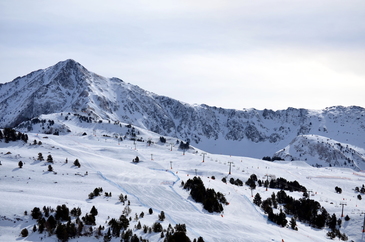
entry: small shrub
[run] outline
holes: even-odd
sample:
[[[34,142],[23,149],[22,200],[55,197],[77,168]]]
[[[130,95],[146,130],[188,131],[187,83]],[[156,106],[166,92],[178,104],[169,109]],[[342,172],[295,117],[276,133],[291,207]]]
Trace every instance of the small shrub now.
[[[29,233],[27,229],[25,227],[21,232],[21,236],[23,237],[27,237]]]
[[[78,167],[79,169],[81,166],[81,165],[78,159],[77,158],[74,162],[74,165]]]
[[[164,211],[160,211],[162,212],[159,214],[159,219],[160,221],[164,221],[165,217]]]
[[[342,189],[341,188],[336,186],[335,189],[336,193],[342,194],[340,193],[342,193]]]

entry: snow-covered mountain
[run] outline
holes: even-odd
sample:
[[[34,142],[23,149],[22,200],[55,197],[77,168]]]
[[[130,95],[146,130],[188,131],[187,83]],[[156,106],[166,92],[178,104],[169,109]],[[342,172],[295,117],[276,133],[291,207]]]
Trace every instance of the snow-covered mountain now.
[[[0,85],[0,111],[3,115],[0,120],[0,127],[14,127],[25,121],[39,116],[43,114],[69,112],[92,118],[96,121],[100,119],[107,119],[113,122],[125,122],[160,134],[174,137],[187,141],[196,146],[207,151],[224,154],[249,156],[259,158],[272,155],[285,147],[298,136],[307,135],[318,135],[335,140],[343,145],[350,144],[357,147],[365,148],[365,109],[357,106],[346,107],[338,106],[327,108],[323,110],[311,110],[290,108],[278,111],[249,109],[239,110],[218,108],[205,105],[191,105],[174,99],[149,92],[116,78],[105,78],[89,71],[81,65],[73,60],[66,60],[48,68],[36,71],[7,83]]]
[[[360,107],[331,107],[323,110],[289,109],[280,111],[250,109],[238,110],[188,104],[152,93],[116,78],[106,78],[90,72],[73,60],[68,60],[0,85],[0,128],[13,127],[27,135],[4,128],[0,134],[0,209],[0,241],[98,241],[189,241],[185,240],[172,240],[172,236],[186,234],[193,241],[223,241],[227,242],[246,241],[258,242],[301,241],[328,241],[330,237],[360,241],[364,239],[364,197],[365,166],[365,109]],[[222,210],[211,212],[194,197],[198,195],[212,194],[217,198],[227,200],[220,203]],[[207,186],[195,192],[183,188],[195,175]],[[181,142],[190,140],[191,147],[181,149]],[[216,207],[214,199],[203,198],[211,207]],[[261,160],[265,156],[285,159],[272,161]],[[244,183],[257,177],[255,182]]]
[[[299,135],[289,145],[274,154],[275,157],[279,157],[285,160],[300,160],[305,161],[310,164],[317,167],[330,167],[334,166],[341,167],[350,167],[355,170],[365,170],[365,150],[358,147],[347,144],[344,144],[326,137],[315,135]]]

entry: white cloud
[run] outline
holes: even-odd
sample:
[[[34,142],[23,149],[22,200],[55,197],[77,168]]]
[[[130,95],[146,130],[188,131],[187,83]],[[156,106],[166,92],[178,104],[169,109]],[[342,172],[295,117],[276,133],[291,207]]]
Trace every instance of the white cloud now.
[[[108,1],[101,3],[97,1],[47,1],[43,0],[23,1],[4,1],[0,3],[0,53],[0,82],[7,82],[19,75],[24,75],[33,70],[47,67],[61,60],[73,58],[92,71],[108,77],[115,76],[154,92],[192,103],[202,103],[230,108],[268,108],[279,109],[291,106],[296,107],[321,108],[334,105],[365,105],[361,92],[364,88],[365,66],[365,2],[356,0],[346,1],[224,1],[218,0],[204,1],[174,1],[160,0],[151,2],[146,0],[130,1]]]

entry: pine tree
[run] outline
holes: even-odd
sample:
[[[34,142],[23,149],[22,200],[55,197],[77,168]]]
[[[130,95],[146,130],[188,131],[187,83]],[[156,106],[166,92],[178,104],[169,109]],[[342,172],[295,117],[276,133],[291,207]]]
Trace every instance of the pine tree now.
[[[272,204],[275,209],[276,209],[278,204],[277,205],[276,196],[274,192],[273,192],[271,196],[272,200]]]
[[[80,168],[81,166],[81,164],[80,164],[78,159],[77,158],[74,162],[74,165]]]
[[[201,237],[199,237],[197,241],[198,242],[204,242],[203,238]]]
[[[48,155],[47,160],[47,162],[52,163],[53,163],[53,157],[50,155]]]
[[[43,161],[44,159],[42,153],[38,153],[38,159],[39,161]]]
[[[94,216],[97,216],[98,214],[98,212],[96,208],[94,207],[96,206],[93,206],[90,211],[90,214]]]
[[[164,211],[160,211],[162,212],[159,214],[159,219],[160,221],[164,221],[165,217]]]
[[[327,226],[332,230],[334,230],[336,228],[337,218],[335,214],[331,215],[333,216],[330,216],[328,221],[327,222]]]
[[[56,233],[57,237],[59,241],[65,242],[68,241],[68,234],[66,225],[62,224],[60,224],[57,226]]]
[[[31,210],[31,215],[33,219],[37,220],[42,217],[42,214],[39,207],[34,207],[32,211]]]
[[[298,230],[295,218],[293,216],[290,221],[290,227],[294,230]]]
[[[162,232],[163,230],[162,225],[160,223],[156,222],[155,222],[152,227],[153,232],[158,233],[158,232]]]
[[[57,222],[53,216],[52,214],[47,220],[46,225],[47,223],[47,228],[46,228],[49,233],[52,234],[52,231],[56,228]]]
[[[124,197],[125,196],[121,193],[119,196],[119,201],[124,203],[125,202]]]
[[[254,198],[253,203],[257,205],[258,206],[260,206],[262,202],[262,201],[261,197],[259,193],[257,193]]]
[[[38,231],[39,233],[43,233],[45,228],[44,223],[45,225],[45,221],[43,221],[44,219],[43,217],[40,222],[38,224]]]

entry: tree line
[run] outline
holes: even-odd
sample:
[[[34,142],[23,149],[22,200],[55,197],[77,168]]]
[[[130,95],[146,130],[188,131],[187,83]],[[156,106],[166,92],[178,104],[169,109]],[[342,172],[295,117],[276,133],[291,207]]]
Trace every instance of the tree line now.
[[[4,140],[5,143],[9,143],[11,141],[15,141],[22,140],[25,142],[29,141],[28,140],[28,135],[17,131],[11,128],[5,128],[1,131],[0,129],[0,140]]]

